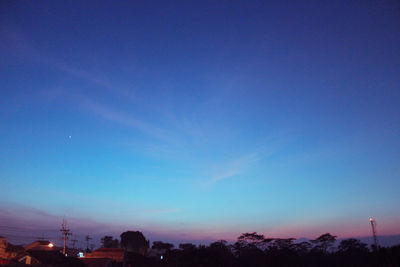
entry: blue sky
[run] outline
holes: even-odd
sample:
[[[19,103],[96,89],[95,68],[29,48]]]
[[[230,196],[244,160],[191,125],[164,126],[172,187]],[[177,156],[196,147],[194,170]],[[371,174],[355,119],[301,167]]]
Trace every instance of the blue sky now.
[[[259,231],[266,235],[295,236],[313,236],[329,231],[339,235],[369,235],[368,217],[374,216],[382,234],[400,233],[400,151],[400,32],[400,5],[394,1],[375,1],[267,2],[249,1],[105,2],[7,1],[0,5],[0,179],[2,191],[0,201],[10,217],[19,217],[18,210],[39,210],[58,218],[66,217],[158,233],[179,240],[184,235],[193,238],[232,238],[245,231]]]

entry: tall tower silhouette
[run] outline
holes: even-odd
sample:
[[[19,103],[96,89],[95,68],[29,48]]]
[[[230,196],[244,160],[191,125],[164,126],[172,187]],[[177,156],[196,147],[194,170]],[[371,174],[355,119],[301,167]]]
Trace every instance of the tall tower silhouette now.
[[[373,238],[374,244],[374,248],[372,249],[377,250],[379,245],[378,244],[377,234],[376,227],[376,221],[371,217],[369,220],[371,225]]]

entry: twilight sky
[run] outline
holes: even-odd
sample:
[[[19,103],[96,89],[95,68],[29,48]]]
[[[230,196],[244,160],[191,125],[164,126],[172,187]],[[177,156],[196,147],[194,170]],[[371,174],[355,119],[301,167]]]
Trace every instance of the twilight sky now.
[[[269,236],[314,237],[327,231],[340,236],[370,235],[369,216],[377,219],[379,234],[400,234],[400,4],[395,1],[237,1],[1,1],[0,10],[0,235],[21,235],[22,223],[29,221],[32,228],[42,226],[58,230],[65,215],[74,231],[90,235],[94,228],[100,233],[131,229],[172,240],[231,239],[246,231],[257,231]]]

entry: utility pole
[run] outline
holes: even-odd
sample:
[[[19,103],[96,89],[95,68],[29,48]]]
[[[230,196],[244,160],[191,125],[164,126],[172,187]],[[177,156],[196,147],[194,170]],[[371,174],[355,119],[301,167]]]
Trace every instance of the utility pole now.
[[[87,243],[87,251],[89,251],[89,242],[92,238],[88,235],[86,235],[85,239]]]
[[[378,250],[378,245],[379,247],[378,243],[376,227],[376,221],[371,217],[369,220],[371,225],[373,237],[374,243],[374,249],[375,251]]]
[[[63,219],[62,228],[60,229],[61,233],[62,231],[64,244],[63,249],[63,254],[66,255],[66,243],[68,239],[68,236],[71,235],[70,230],[71,229],[67,229],[67,223],[64,217]]]

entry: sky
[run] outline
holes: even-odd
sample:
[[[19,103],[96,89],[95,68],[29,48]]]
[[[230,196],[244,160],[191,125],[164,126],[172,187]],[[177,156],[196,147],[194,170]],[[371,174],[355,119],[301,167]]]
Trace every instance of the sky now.
[[[327,232],[343,237],[370,235],[369,217],[374,217],[378,224],[378,233],[384,235],[400,234],[400,3],[389,1],[61,1],[1,1],[0,9],[0,235],[14,237],[17,243],[35,230],[50,236],[60,228],[64,216],[72,231],[81,235],[118,234],[126,230],[140,230],[152,238],[172,241],[234,239],[242,233],[256,231],[272,237],[315,237]]]

